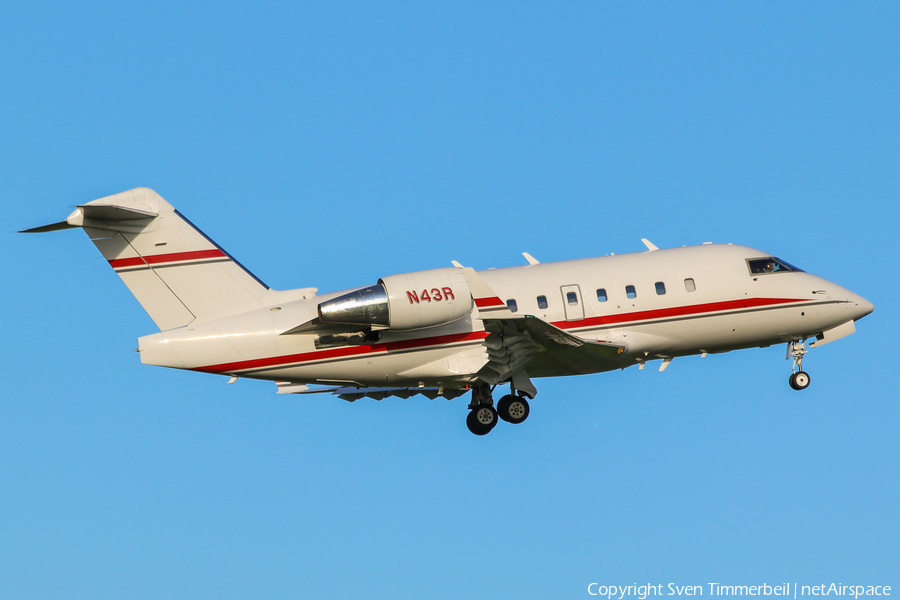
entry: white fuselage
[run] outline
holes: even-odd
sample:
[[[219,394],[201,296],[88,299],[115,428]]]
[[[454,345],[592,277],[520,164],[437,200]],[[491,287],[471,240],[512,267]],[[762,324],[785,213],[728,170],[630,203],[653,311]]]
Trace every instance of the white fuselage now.
[[[515,315],[533,315],[579,338],[611,343],[625,348],[615,364],[597,365],[596,372],[638,364],[648,360],[769,345],[812,337],[870,313],[872,304],[841,286],[806,272],[750,273],[747,260],[770,255],[744,246],[706,245],[482,271],[478,274],[509,307],[515,301]],[[319,303],[339,296],[346,291],[289,302],[207,322],[199,322],[139,339],[143,363],[275,381],[368,386],[460,386],[472,382],[488,360],[483,340],[487,337],[476,307],[469,316],[446,325],[406,331],[384,330],[377,341],[317,349],[316,340],[322,332],[283,334],[316,318]],[[537,376],[566,375],[561,373],[533,373]]]

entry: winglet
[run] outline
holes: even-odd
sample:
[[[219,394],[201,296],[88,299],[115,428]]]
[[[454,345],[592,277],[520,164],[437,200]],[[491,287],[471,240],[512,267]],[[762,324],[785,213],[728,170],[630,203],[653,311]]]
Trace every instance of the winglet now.
[[[541,264],[539,263],[540,262],[527,252],[522,252],[522,254],[526,259],[530,265],[532,265]]]
[[[515,318],[515,315],[511,312],[507,306],[485,282],[475,270],[469,267],[462,270],[475,304],[478,309],[480,318]]]

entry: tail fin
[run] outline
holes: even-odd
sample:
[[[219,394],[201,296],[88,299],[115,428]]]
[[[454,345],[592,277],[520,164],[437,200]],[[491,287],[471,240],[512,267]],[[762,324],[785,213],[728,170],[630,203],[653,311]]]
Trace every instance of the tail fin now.
[[[196,320],[205,321],[224,317],[262,307],[262,300],[269,288],[185,218],[153,190],[146,188],[138,188],[80,205],[64,222],[32,229],[25,232],[42,232],[81,226],[159,328],[163,330],[186,325]]]

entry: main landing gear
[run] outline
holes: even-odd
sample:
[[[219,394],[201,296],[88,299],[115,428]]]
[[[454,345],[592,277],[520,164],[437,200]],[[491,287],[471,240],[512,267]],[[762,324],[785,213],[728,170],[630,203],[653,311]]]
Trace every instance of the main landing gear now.
[[[788,342],[787,354],[786,358],[793,358],[792,373],[789,379],[789,384],[793,390],[805,390],[810,384],[811,380],[809,375],[802,370],[802,365],[803,357],[808,351],[805,346],[805,340],[797,340]]]
[[[524,422],[530,413],[529,403],[524,395],[517,394],[511,389],[512,393],[503,397],[498,401],[496,409],[494,408],[491,388],[486,385],[475,385],[472,390],[472,400],[469,406],[471,410],[466,420],[467,427],[474,435],[483,436],[490,432],[497,424],[498,418],[510,423],[517,424]]]

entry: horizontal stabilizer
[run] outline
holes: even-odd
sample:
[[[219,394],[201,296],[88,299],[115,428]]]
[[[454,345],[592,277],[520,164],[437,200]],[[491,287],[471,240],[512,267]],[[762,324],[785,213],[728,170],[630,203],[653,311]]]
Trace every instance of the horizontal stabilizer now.
[[[151,210],[149,206],[141,205],[141,208],[108,204],[84,204],[78,205],[75,211],[64,221],[52,224],[18,231],[21,233],[42,233],[81,227],[91,227],[99,229],[128,230],[128,222],[143,221],[149,222],[160,214]],[[133,232],[137,233],[141,229],[139,228]]]
[[[160,214],[149,209],[149,207],[145,210],[131,207],[116,205],[79,205],[78,208],[87,219],[92,219],[112,221],[123,221],[147,219],[152,219]]]
[[[74,228],[78,228],[78,225],[71,225],[66,221],[62,221],[57,223],[47,225],[18,231],[18,233],[42,233]]]
[[[79,205],[74,213],[66,220],[69,224],[80,226],[86,229],[91,229],[114,232],[137,234],[150,230],[149,226],[160,213],[153,211],[148,205],[138,202],[136,206],[127,206],[116,204],[93,204]]]

